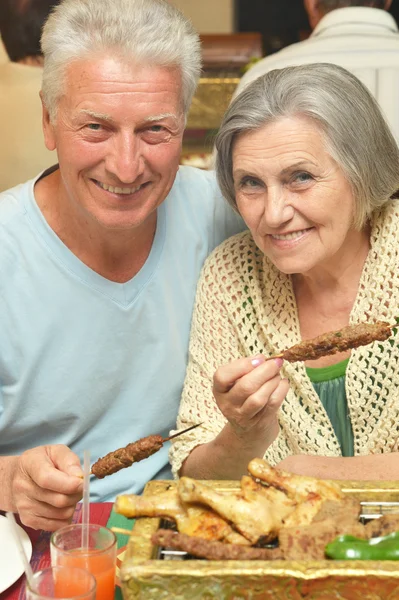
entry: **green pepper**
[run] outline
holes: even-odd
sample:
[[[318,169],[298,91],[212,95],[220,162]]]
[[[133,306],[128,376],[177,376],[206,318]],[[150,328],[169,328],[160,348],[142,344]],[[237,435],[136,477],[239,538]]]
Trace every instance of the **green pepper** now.
[[[367,540],[348,535],[342,535],[338,537],[326,546],[325,553],[327,557],[338,560],[399,560],[399,532],[395,532],[385,536],[372,538]]]

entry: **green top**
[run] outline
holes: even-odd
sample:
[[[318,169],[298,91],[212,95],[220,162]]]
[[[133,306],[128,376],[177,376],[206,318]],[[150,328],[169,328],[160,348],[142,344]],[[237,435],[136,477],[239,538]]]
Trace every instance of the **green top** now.
[[[350,358],[333,365],[321,368],[306,368],[306,371],[328,415],[335,433],[341,446],[342,456],[354,456],[354,446],[353,433],[348,408],[345,386],[345,377],[346,369]]]

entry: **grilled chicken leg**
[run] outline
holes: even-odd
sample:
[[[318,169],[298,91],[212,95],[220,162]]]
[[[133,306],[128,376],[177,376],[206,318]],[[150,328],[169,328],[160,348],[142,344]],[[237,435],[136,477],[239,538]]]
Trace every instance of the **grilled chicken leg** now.
[[[217,492],[207,485],[187,477],[182,477],[178,484],[178,492],[180,497],[184,502],[199,503],[209,506],[225,519],[232,523],[237,530],[253,544],[261,538],[268,540],[274,539],[284,519],[293,512],[296,502],[288,498],[284,493],[272,488],[265,488],[253,481],[250,477],[244,476],[241,482],[241,491],[237,493],[227,493]]]
[[[248,465],[248,469],[251,475],[273,487],[271,489],[277,488],[285,492],[289,498],[298,503],[296,508],[285,520],[282,527],[291,527],[310,524],[326,500],[339,500],[343,498],[343,494],[339,486],[335,482],[324,480],[319,480],[314,478],[296,475],[275,469],[268,464],[265,460],[256,458],[252,460]]]
[[[238,533],[232,530],[231,526],[221,517],[213,511],[198,505],[188,504],[180,500],[176,488],[172,488],[166,492],[152,496],[125,495],[117,497],[115,505],[115,511],[129,518],[146,517],[165,517],[173,519],[176,523],[180,533],[211,540],[220,540],[235,544],[248,545],[248,541]]]
[[[332,481],[326,480],[322,480],[310,477],[296,475],[273,468],[264,459],[256,458],[251,460],[248,466],[249,473],[254,477],[286,493],[292,499],[298,502],[302,502],[309,498],[311,494],[316,494],[324,499],[335,500],[339,500],[344,497],[343,493],[339,485]]]

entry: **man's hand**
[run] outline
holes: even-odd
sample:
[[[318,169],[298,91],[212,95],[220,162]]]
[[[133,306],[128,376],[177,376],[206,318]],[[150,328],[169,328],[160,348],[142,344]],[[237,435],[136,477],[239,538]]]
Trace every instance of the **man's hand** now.
[[[11,489],[14,511],[18,512],[22,523],[32,528],[53,531],[69,524],[73,515],[77,502],[82,498],[83,486],[83,474],[79,459],[66,445],[51,445],[38,447],[27,451],[16,458],[15,467],[12,472]]]
[[[264,356],[260,355],[255,357],[236,360],[218,369],[215,373],[213,391],[218,407],[228,421],[236,436],[249,445],[256,445],[260,442],[266,447],[274,440],[278,433],[278,426],[277,413],[289,389],[288,381],[280,377],[279,370],[283,361],[279,359],[265,361]]]

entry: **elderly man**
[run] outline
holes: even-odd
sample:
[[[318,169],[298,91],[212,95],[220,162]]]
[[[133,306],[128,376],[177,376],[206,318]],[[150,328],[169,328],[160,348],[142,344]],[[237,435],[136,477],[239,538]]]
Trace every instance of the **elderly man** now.
[[[313,31],[309,39],[287,47],[273,55],[265,57],[244,75],[236,91],[235,96],[249,83],[258,77],[271,70],[293,65],[321,62],[337,64],[354,73],[369,89],[378,101],[395,137],[399,142],[399,38],[397,24],[391,15],[386,12],[391,4],[391,0],[303,0]]]
[[[80,460],[84,449],[90,450],[92,460],[143,436],[156,433],[166,436],[175,422],[187,360],[189,329],[197,279],[205,257],[222,239],[244,228],[242,223],[221,198],[210,173],[179,165],[184,122],[200,72],[200,40],[184,16],[165,0],[63,0],[45,24],[42,43],[45,60],[42,92],[44,132],[47,147],[58,152],[59,165],[30,181],[0,195],[0,273],[0,509],[18,511],[23,522],[33,527],[54,530],[67,523],[82,492]],[[148,479],[170,477],[166,446],[150,458],[103,480],[92,480],[92,500],[109,500],[123,492],[140,492]]]
[[[9,59],[3,57],[3,45],[0,39],[0,135],[1,139],[0,150],[0,192],[33,176],[57,162],[56,156],[46,148],[43,139],[41,120],[41,106],[39,94],[41,86],[43,57],[40,48],[40,39],[42,27],[52,7],[58,4],[59,0],[0,0],[0,31]]]

